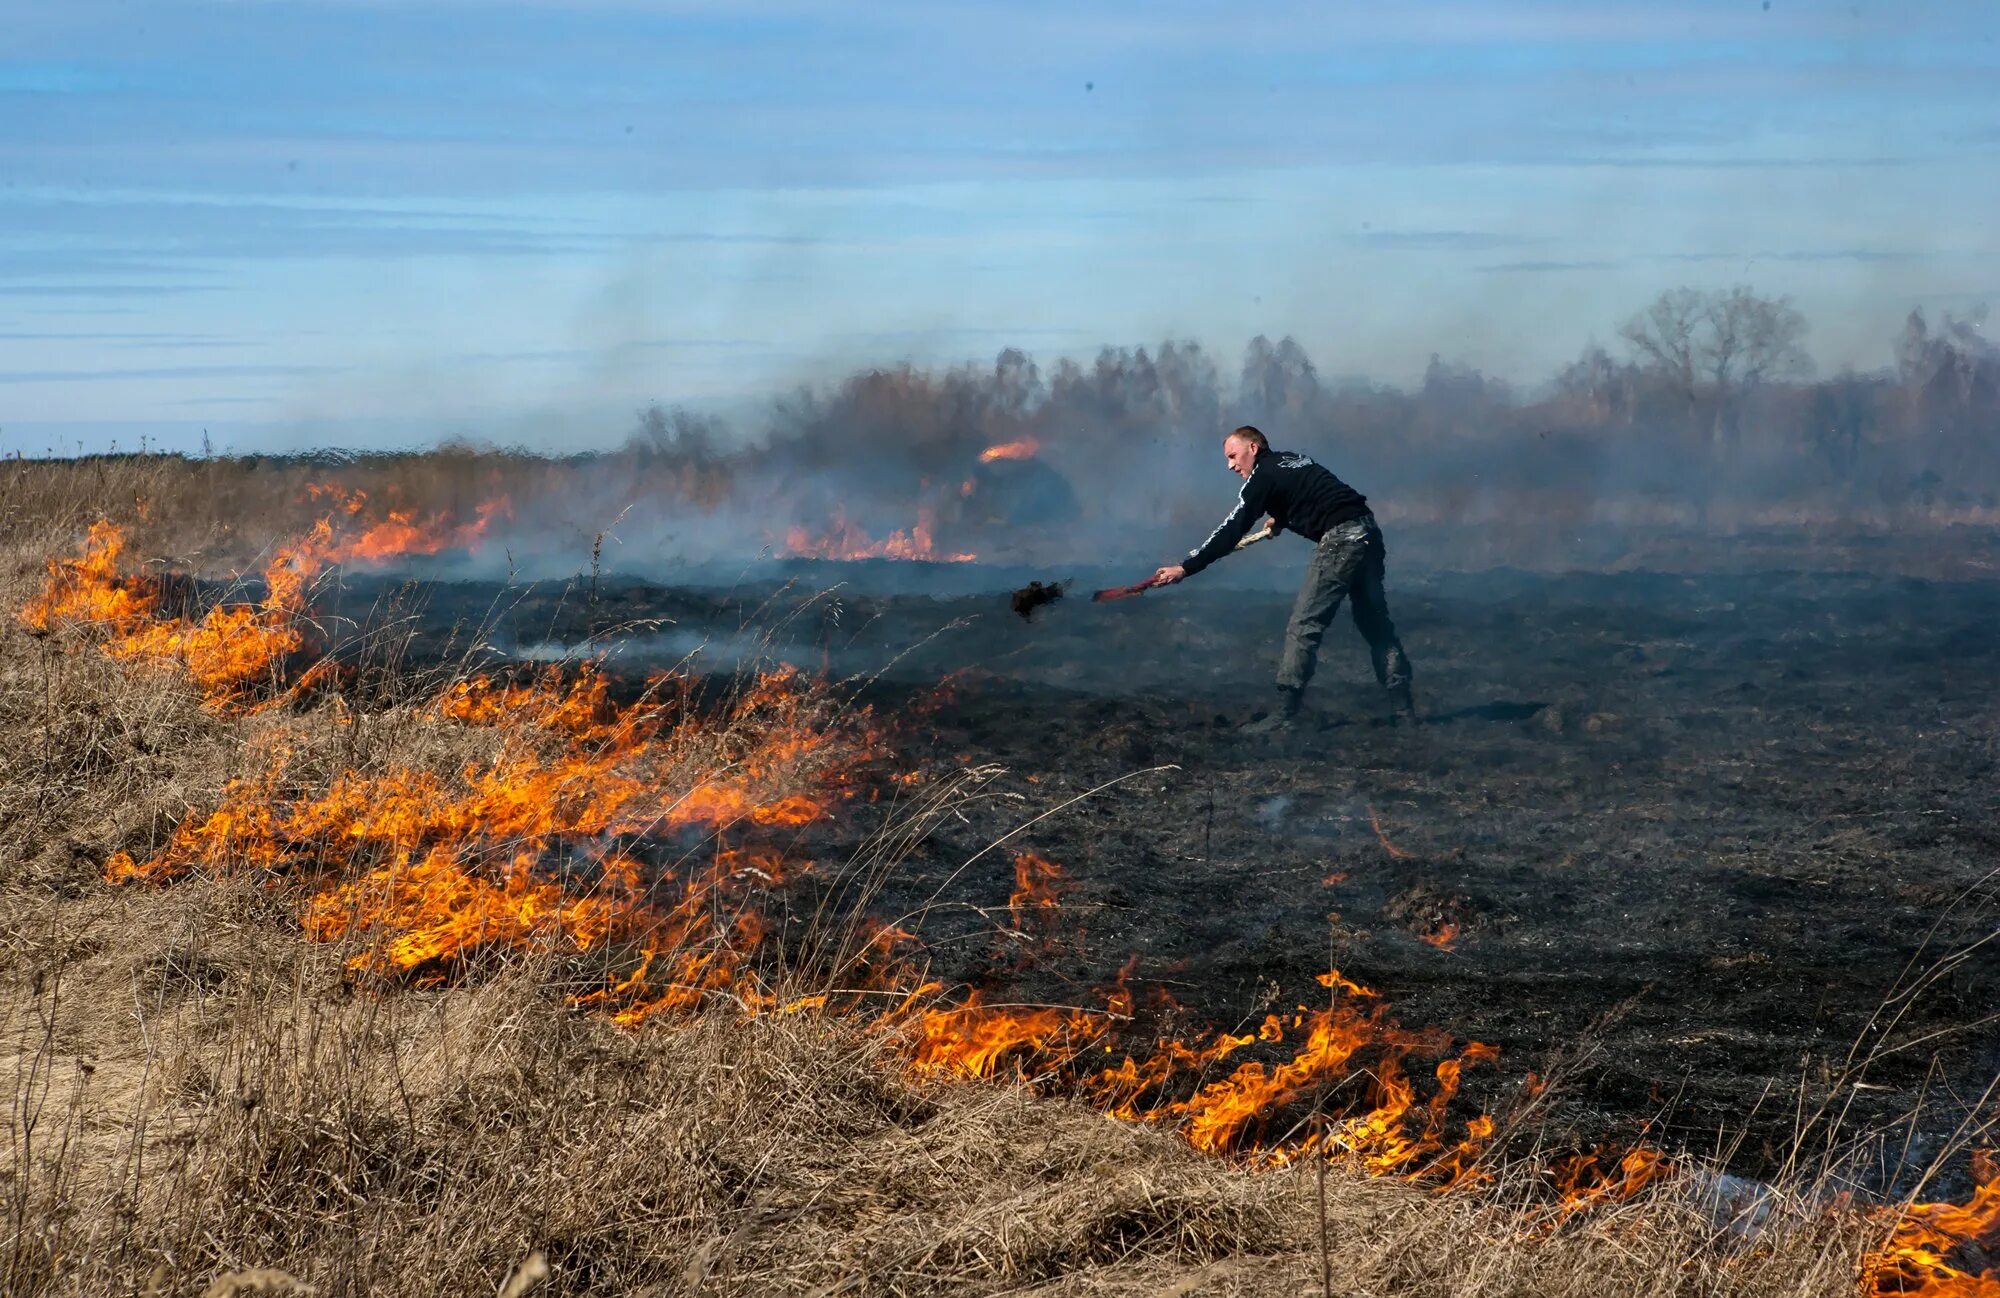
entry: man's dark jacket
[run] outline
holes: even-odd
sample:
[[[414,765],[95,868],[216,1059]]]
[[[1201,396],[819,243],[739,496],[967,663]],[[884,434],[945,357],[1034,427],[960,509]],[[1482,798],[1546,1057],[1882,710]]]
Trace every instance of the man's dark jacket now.
[[[1190,577],[1231,551],[1257,520],[1267,514],[1274,519],[1274,530],[1289,530],[1317,543],[1326,531],[1369,512],[1365,497],[1304,454],[1266,449],[1259,453],[1250,476],[1242,486],[1236,506],[1208,538],[1181,566]]]

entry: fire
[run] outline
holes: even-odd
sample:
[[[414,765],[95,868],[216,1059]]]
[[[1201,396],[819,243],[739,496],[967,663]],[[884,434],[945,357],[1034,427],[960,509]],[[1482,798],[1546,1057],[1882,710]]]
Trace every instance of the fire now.
[[[1111,1107],[1115,1115],[1177,1122],[1191,1145],[1208,1153],[1254,1152],[1256,1162],[1276,1166],[1320,1150],[1354,1155],[1375,1174],[1425,1174],[1445,1143],[1445,1114],[1466,1064],[1492,1062],[1498,1052],[1477,1042],[1435,1067],[1440,1088],[1422,1105],[1402,1069],[1411,1056],[1444,1053],[1450,1042],[1440,1031],[1410,1031],[1388,1019],[1378,997],[1335,972],[1321,977],[1332,988],[1356,987],[1356,993],[1320,1011],[1300,1008],[1287,1018],[1269,1014],[1255,1035],[1219,1034],[1190,1046],[1172,1041],[1144,1061],[1131,1059],[1099,1075],[1097,1086],[1119,1096]],[[1296,1041],[1289,1059],[1270,1064],[1256,1060],[1244,1062],[1226,1076],[1200,1086],[1187,1098],[1146,1107],[1140,1100],[1178,1073],[1205,1075],[1214,1064],[1256,1043],[1275,1045]],[[1339,1118],[1321,1131],[1299,1134],[1295,1115],[1291,1131],[1268,1139],[1270,1130],[1310,1099],[1323,1104],[1336,1090],[1356,1093]],[[1469,1168],[1492,1125],[1483,1115],[1451,1151],[1453,1169]]]
[[[472,522],[455,525],[437,516],[418,522],[413,510],[391,511],[386,519],[371,526],[335,550],[332,557],[340,561],[358,560],[379,563],[403,556],[437,554],[445,551],[475,549],[496,517],[507,517],[512,511],[505,497],[481,503]]]
[[[415,509],[389,509],[383,518],[329,549],[325,558],[330,562],[384,563],[402,557],[431,555],[453,550],[476,550],[495,520],[512,517],[512,502],[503,495],[479,503],[470,522],[455,522],[447,515],[436,512],[420,519]],[[357,518],[369,509],[368,492],[357,489],[351,491],[335,483],[307,485],[307,499],[325,503],[349,518]]]
[[[1656,1149],[1643,1145],[1623,1152],[1613,1167],[1602,1166],[1608,1152],[1601,1148],[1559,1159],[1551,1169],[1560,1197],[1559,1211],[1564,1216],[1605,1203],[1625,1202],[1649,1185],[1674,1173],[1676,1166]]]
[[[2000,1298],[2000,1162],[1989,1149],[1974,1154],[1972,1169],[1977,1184],[1965,1204],[1921,1203],[1911,1204],[1895,1222],[1885,1243],[1863,1261],[1863,1298]]]
[[[1034,852],[1021,852],[1014,859],[1016,885],[1007,905],[1017,931],[1048,930],[1069,886],[1068,875],[1061,866]]]
[[[831,717],[807,682],[787,670],[758,679],[717,716],[693,717],[649,703],[617,704],[600,674],[586,670],[506,684],[479,677],[446,690],[421,715],[424,723],[485,739],[487,756],[451,769],[413,765],[336,772],[322,783],[294,771],[290,747],[273,747],[253,774],[230,783],[214,811],[186,819],[159,852],[144,860],[115,856],[105,871],[111,881],[164,880],[199,869],[215,873],[257,870],[304,880],[311,891],[300,922],[308,939],[355,945],[347,967],[357,975],[438,981],[489,952],[597,950],[615,942],[633,953],[635,968],[577,1000],[630,1027],[721,993],[758,1012],[779,1006],[750,966],[765,940],[761,902],[790,877],[812,868],[758,842],[760,833],[819,820],[849,793],[849,772],[869,751],[864,715]]]
[[[958,563],[974,561],[976,554],[940,551],[935,542],[933,515],[928,508],[920,509],[916,524],[909,531],[895,530],[879,542],[837,509],[826,530],[817,535],[801,525],[788,529],[784,552],[792,557],[844,560],[876,558]]]
[[[306,585],[324,563],[331,529],[324,521],[303,542],[280,549],[265,570],[267,594],[258,605],[216,606],[199,620],[160,617],[156,592],[150,582],[119,576],[115,570],[124,546],[123,534],[108,521],[93,525],[78,559],[51,561],[43,590],[21,611],[24,622],[44,631],[63,625],[90,628],[103,636],[102,648],[111,658],[140,665],[179,667],[199,687],[210,707],[221,710],[239,702],[252,685],[269,678],[280,661],[300,648],[304,638],[296,623],[304,610]]]
[[[975,991],[961,1005],[923,1009],[905,1018],[891,1020],[900,1047],[916,1075],[985,1079],[1000,1076],[1007,1065],[1024,1077],[1052,1074],[1078,1057],[1103,1036],[1109,1025],[1102,1016],[1075,1009],[1049,1007],[991,1006]],[[937,992],[935,985],[920,988],[910,1004],[922,1005],[921,994]]]
[[[157,879],[238,862],[276,871],[321,861],[336,849],[354,866],[366,851],[411,854],[443,845],[487,852],[522,843],[545,852],[564,842],[624,835],[808,824],[826,814],[846,771],[863,753],[850,737],[820,729],[797,674],[782,668],[759,680],[713,727],[755,733],[756,742],[713,771],[709,723],[674,726],[657,707],[613,707],[599,674],[547,672],[531,684],[506,687],[481,679],[463,683],[433,704],[432,717],[492,729],[490,756],[451,773],[400,765],[375,772],[341,771],[320,792],[284,797],[286,753],[276,753],[260,775],[231,783],[215,812],[187,820],[152,860],[117,873]]]
[[[982,463],[990,463],[1001,460],[1033,459],[1040,451],[1039,439],[1029,436],[1014,441],[990,446],[981,452],[978,460]]]
[[[629,915],[618,899],[606,896],[571,897],[559,883],[538,874],[532,854],[517,855],[489,881],[448,847],[438,845],[414,862],[405,854],[357,879],[321,892],[308,903],[302,922],[306,937],[323,943],[392,928],[381,942],[355,958],[352,967],[359,971],[386,973],[436,969],[463,960],[482,948],[519,949],[565,936],[578,950],[589,950],[617,931]]]
[[[1390,857],[1396,859],[1408,859],[1413,854],[1393,843],[1387,836],[1373,807],[1366,808],[1370,824],[1381,846]]]
[[[1460,926],[1456,923],[1448,921],[1441,921],[1430,929],[1417,935],[1420,940],[1442,951],[1451,951],[1455,948],[1461,934]]]
[[[481,505],[473,522],[453,528],[436,519],[419,526],[409,511],[396,512],[352,537],[337,538],[331,516],[323,518],[298,542],[279,548],[263,571],[266,595],[254,604],[217,605],[198,619],[160,618],[156,585],[142,578],[120,576],[117,570],[126,542],[121,530],[105,519],[92,526],[78,558],[51,560],[43,589],[20,611],[23,622],[44,633],[62,625],[90,627],[104,636],[102,647],[107,656],[136,666],[177,666],[199,688],[212,711],[242,706],[262,686],[274,682],[284,662],[305,647],[303,626],[311,581],[328,565],[355,560],[381,562],[400,555],[469,547],[509,508],[504,497]],[[341,496],[336,487],[309,487],[312,498],[327,498],[342,515],[352,518],[364,511],[365,493]]]
[[[122,531],[105,519],[91,526],[81,555],[74,559],[49,559],[44,588],[21,609],[21,620],[34,631],[47,632],[61,625],[92,624],[119,631],[142,623],[150,617],[158,597],[150,582],[117,576],[118,562],[125,545]]]
[[[1092,1006],[1019,1005],[997,988],[954,990],[920,974],[918,936],[893,924],[863,924],[838,993],[782,994],[771,906],[814,865],[792,852],[801,831],[840,815],[885,749],[866,711],[841,705],[815,681],[787,669],[756,676],[719,704],[697,709],[679,677],[662,677],[624,691],[590,666],[453,682],[397,721],[427,732],[403,757],[362,768],[326,767],[310,715],[272,714],[211,809],[188,815],[154,853],[113,856],[104,872],[113,883],[161,882],[192,873],[261,873],[296,890],[305,937],[341,946],[352,978],[427,983],[454,977],[490,958],[532,951],[612,969],[573,1000],[627,1028],[723,999],[747,1013],[855,1013],[922,1079],[1017,1077],[1044,1092],[1074,1095],[1116,1118],[1174,1130],[1194,1148],[1263,1167],[1336,1154],[1364,1170],[1445,1185],[1474,1183],[1496,1124],[1482,1113],[1458,1128],[1452,1117],[1466,1069],[1495,1061],[1494,1048],[1397,1024],[1376,992],[1335,970],[1320,977],[1328,1002],[1267,1015],[1254,1031],[1164,1035],[1158,1025],[1179,1010],[1163,991],[1139,1014],[1128,966]],[[175,670],[230,698],[256,676],[278,691],[320,671],[298,629],[312,575],[348,547],[327,520],[272,560],[261,604],[216,610],[197,622],[158,617],[149,587],[116,574],[122,540],[113,528],[94,528],[80,558],[50,564],[48,585],[22,615],[39,626],[81,621],[103,629],[110,652]],[[1014,934],[1050,943],[1075,882],[1055,860],[1028,850],[1015,855],[1008,915]],[[1608,1177],[1579,1162],[1561,1189],[1579,1202],[1631,1193],[1657,1174],[1636,1150]],[[351,715],[336,693],[323,707]]]

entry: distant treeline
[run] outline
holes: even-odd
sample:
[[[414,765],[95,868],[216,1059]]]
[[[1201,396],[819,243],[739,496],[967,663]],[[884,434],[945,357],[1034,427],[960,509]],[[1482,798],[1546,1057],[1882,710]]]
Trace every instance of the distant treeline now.
[[[161,471],[104,477],[115,456],[79,462],[57,482],[14,464],[14,513],[40,495],[83,512],[144,494],[153,519],[274,519],[296,515],[314,480],[333,478],[371,493],[377,506],[463,519],[497,495],[512,501],[507,546],[593,547],[613,523],[627,556],[752,550],[778,544],[788,528],[845,520],[876,538],[922,521],[943,546],[988,554],[1087,537],[1096,548],[1174,544],[1211,523],[1230,488],[1219,454],[1220,433],[1243,422],[1263,426],[1277,445],[1318,455],[1402,521],[1486,524],[1534,516],[1576,524],[1749,527],[1796,522],[1993,522],[2000,507],[2000,350],[1980,334],[1980,319],[1910,313],[1893,340],[1894,364],[1878,371],[1816,374],[1806,347],[1808,324],[1792,303],[1739,288],[1670,290],[1544,383],[1523,388],[1436,355],[1414,387],[1326,376],[1295,340],[1254,339],[1232,375],[1196,342],[1104,349],[1090,362],[1062,359],[1045,369],[1015,348],[984,365],[873,368],[777,397],[753,426],[737,426],[682,407],[650,406],[612,448],[555,456],[465,442],[405,453],[143,458]],[[1017,451],[990,465],[981,452],[1005,445]]]
[[[1170,481],[1217,464],[1219,431],[1245,421],[1263,426],[1280,445],[1313,451],[1375,484],[1405,488],[1476,480],[1488,486],[1647,494],[1685,500],[1803,498],[1874,506],[1993,506],[2000,498],[2000,350],[1979,333],[1979,320],[1911,313],[1894,339],[1893,367],[1817,376],[1805,346],[1808,324],[1791,303],[1739,287],[1723,291],[1671,290],[1622,325],[1613,348],[1593,345],[1546,383],[1525,389],[1435,355],[1415,388],[1325,376],[1295,340],[1253,339],[1232,382],[1200,344],[1170,341],[1153,348],[1106,348],[1089,364],[1064,359],[1045,372],[1020,350],[1004,350],[990,367],[877,369],[779,401],[755,441],[768,454],[797,469],[835,471],[857,467],[905,486],[950,476],[983,446],[1032,438],[1082,488],[1140,477]],[[681,413],[648,411],[627,449],[635,455],[704,459],[733,439],[719,425]]]

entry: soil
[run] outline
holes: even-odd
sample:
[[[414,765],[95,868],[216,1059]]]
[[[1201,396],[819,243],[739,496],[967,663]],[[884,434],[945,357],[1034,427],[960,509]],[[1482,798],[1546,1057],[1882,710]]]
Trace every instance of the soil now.
[[[1312,979],[1331,964],[1385,995],[1399,1020],[1499,1046],[1501,1062],[1468,1088],[1472,1103],[1492,1102],[1530,1073],[1566,1072],[1554,1132],[1580,1145],[1641,1139],[1723,1155],[1733,1171],[1759,1177],[1777,1170],[1802,1119],[1831,1098],[1846,1107],[1842,1135],[1884,1134],[1879,1181],[1893,1183],[2000,1073],[2000,958],[1956,953],[2000,928],[1995,681],[2000,679],[2000,583],[1822,572],[1398,575],[1392,552],[1388,597],[1415,669],[1421,728],[1394,728],[1361,641],[1344,619],[1329,632],[1302,730],[1270,739],[1236,729],[1274,701],[1269,683],[1291,595],[1276,582],[1232,583],[1229,568],[1113,604],[1067,599],[1015,617],[1003,569],[982,594],[869,594],[867,566],[824,565],[793,584],[698,590],[630,578],[527,590],[444,582],[417,591],[438,653],[452,624],[518,657],[552,658],[602,632],[629,673],[684,660],[723,673],[756,656],[789,660],[846,678],[896,729],[897,758],[937,773],[992,762],[1006,769],[903,867],[879,904],[891,914],[922,907],[933,959],[945,973],[1031,999],[1085,1003],[1134,955],[1138,981],[1164,984],[1195,1018],[1229,1027],[1325,994]],[[1062,911],[1075,928],[1027,960],[992,936],[1005,917],[1013,848],[1034,848],[1070,871]],[[351,615],[396,595],[387,582],[350,579],[335,601]],[[1065,572],[1089,589],[1138,574]],[[948,573],[952,591],[979,584],[973,565]]]

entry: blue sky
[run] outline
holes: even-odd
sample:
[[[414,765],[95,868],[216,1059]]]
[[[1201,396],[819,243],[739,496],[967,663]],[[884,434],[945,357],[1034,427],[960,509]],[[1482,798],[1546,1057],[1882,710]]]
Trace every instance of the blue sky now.
[[[2000,12],[1991,0],[1689,0],[1215,4],[883,1],[851,8],[791,0],[215,0],[0,0],[0,453],[137,443],[265,448],[417,442],[463,433],[554,449],[615,441],[649,399],[745,408],[761,396],[868,364],[984,359],[1011,343],[1045,360],[1171,336],[1200,339],[1230,365],[1250,336],[1294,334],[1326,370],[1407,380],[1437,351],[1516,379],[1537,380],[1668,286],[1746,283],[1799,300],[1821,368],[1886,364],[1889,339],[1911,305],[1966,311],[2000,291]]]

